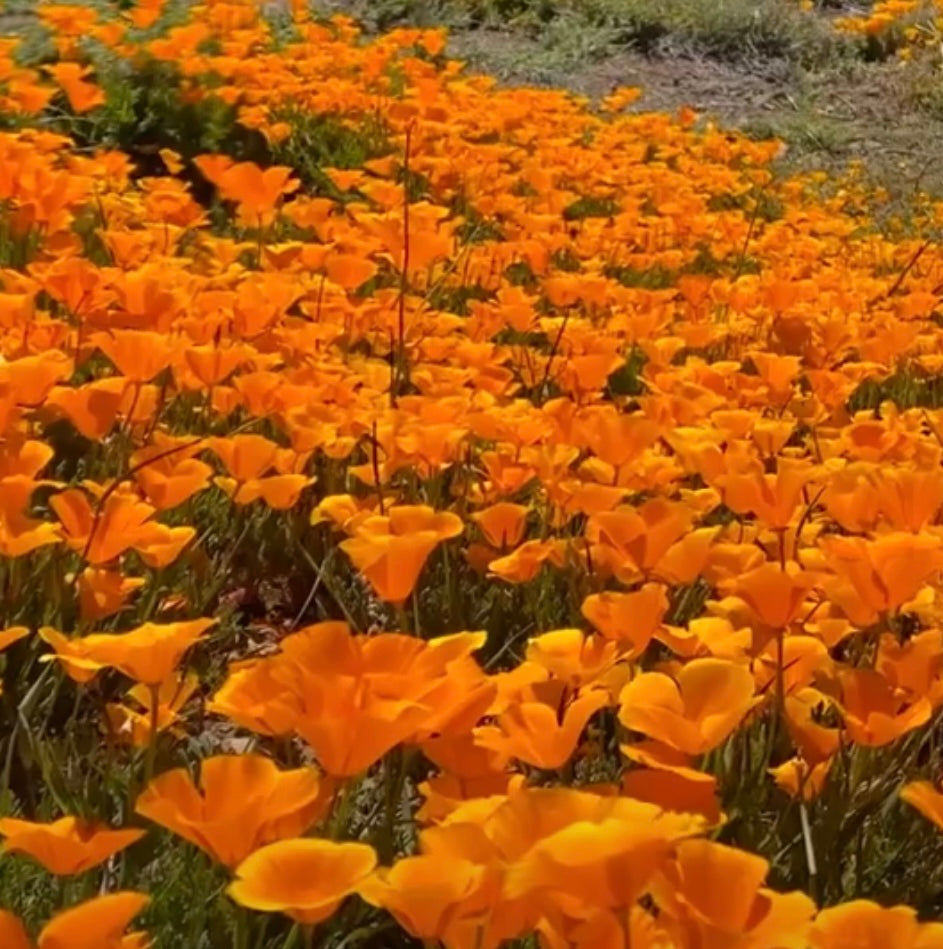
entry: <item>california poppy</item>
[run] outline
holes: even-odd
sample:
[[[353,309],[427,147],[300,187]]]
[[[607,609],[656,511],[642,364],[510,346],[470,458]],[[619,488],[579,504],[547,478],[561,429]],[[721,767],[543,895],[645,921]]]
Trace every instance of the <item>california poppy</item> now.
[[[675,680],[661,672],[643,672],[627,684],[620,695],[619,719],[624,726],[691,755],[701,754],[715,747],[728,737],[754,703],[754,682],[749,670],[742,665],[726,660],[709,658],[691,660],[680,669]]]
[[[69,62],[58,62],[45,68],[51,74],[63,89],[73,111],[77,113],[83,113],[103,104],[106,100],[104,93],[99,87],[86,78],[92,70],[77,63]]]
[[[418,506],[394,506],[384,515],[377,515],[362,521],[356,526],[354,536],[339,545],[370,583],[379,597],[395,604],[401,604],[412,593],[420,572],[432,550],[446,539],[457,536],[464,529],[461,520],[451,512],[436,512],[430,507]]]
[[[202,849],[215,860],[232,870],[259,847],[279,839],[297,836],[310,828],[323,814],[331,800],[330,785],[311,767],[282,772],[271,760],[257,755],[246,754],[235,756],[215,756],[201,762],[199,782],[195,783],[186,771],[181,769],[166,772],[154,779],[137,799],[136,812],[166,827]]]
[[[611,592],[590,595],[582,604],[582,613],[599,631],[605,638],[616,641],[633,659],[642,653],[660,626],[669,605],[664,586],[656,583],[650,583],[631,593]]]
[[[59,541],[61,536],[59,526],[30,516],[25,513],[36,484],[32,479],[25,476],[11,476],[0,480],[0,553],[7,557],[21,557],[33,550]]]
[[[199,682],[196,673],[190,673],[182,678],[172,677],[164,681],[154,690],[145,685],[138,684],[129,688],[123,703],[109,703],[105,709],[107,734],[112,739],[141,748],[150,745],[158,733],[174,729],[181,710],[197,689]]]
[[[116,491],[105,499],[98,510],[93,510],[85,492],[76,488],[71,488],[50,497],[50,505],[61,520],[66,542],[72,549],[78,552],[90,563],[96,565],[107,563],[133,546],[142,527],[154,514],[154,508],[135,497]]]
[[[92,674],[99,669],[110,667],[118,669],[136,681],[156,688],[169,678],[183,655],[216,621],[209,619],[165,623],[146,623],[125,633],[96,633],[70,640],[53,630],[46,628],[40,629],[40,635],[53,646],[55,653],[45,658],[60,660],[71,673],[73,669]]]
[[[495,877],[488,866],[476,864],[460,856],[450,858],[444,854],[431,854],[400,858],[391,868],[379,868],[358,886],[357,892],[368,902],[386,909],[406,931],[418,938],[429,940],[448,940],[460,919],[484,913],[496,896]]]
[[[344,898],[358,890],[376,865],[376,854],[371,847],[360,843],[344,843],[315,839],[292,839],[270,844],[254,852],[236,868],[236,878],[227,891],[236,902],[260,911],[284,913],[299,922],[309,924],[320,922],[333,914]]]
[[[768,869],[767,863],[759,856],[705,839],[692,839],[679,842],[674,860],[667,862],[653,889],[653,895],[670,928],[677,928],[677,939],[703,944],[752,940],[754,945],[776,945],[785,940],[792,944],[803,945],[816,907],[804,893],[773,893],[762,886]],[[717,879],[726,881],[722,891],[717,891]]]
[[[95,621],[115,613],[122,609],[132,594],[147,582],[142,578],[127,577],[118,572],[99,567],[87,566],[77,577],[80,611],[83,620]]]
[[[106,860],[111,856],[142,838],[146,832],[139,829],[114,830],[73,817],[64,817],[47,824],[9,818],[0,818],[0,835],[4,836],[3,851],[27,855],[42,865],[48,872],[61,876],[80,874]]]
[[[525,701],[513,704],[497,717],[497,726],[481,726],[475,730],[475,741],[479,746],[511,756],[538,767],[551,769],[562,767],[573,754],[584,727],[591,716],[608,702],[605,692],[596,690],[587,692],[566,705],[562,713],[540,701]]]
[[[809,936],[810,945],[815,949],[839,949],[856,943],[867,946],[894,946],[903,949],[922,949],[925,945],[928,949],[938,944],[938,940],[921,941],[922,930],[929,930],[930,926],[921,926],[913,909],[903,906],[885,907],[868,900],[856,900],[823,909],[816,918]]]
[[[41,930],[35,945],[36,949],[141,949],[146,944],[136,935],[123,935],[130,921],[144,908],[149,899],[145,894],[128,891],[120,891],[94,898],[58,913]],[[24,927],[12,914],[0,909],[0,934],[4,939],[4,949],[33,949]]]

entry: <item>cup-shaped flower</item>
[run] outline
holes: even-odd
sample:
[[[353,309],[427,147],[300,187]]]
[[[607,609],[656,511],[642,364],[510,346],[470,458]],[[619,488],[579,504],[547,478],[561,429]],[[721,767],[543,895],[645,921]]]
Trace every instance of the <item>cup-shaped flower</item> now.
[[[925,724],[932,714],[932,706],[925,696],[914,697],[908,690],[897,687],[876,670],[861,668],[840,668],[836,674],[842,694],[838,706],[848,736],[858,744],[874,747],[886,745],[908,732]]]
[[[793,563],[786,564],[786,570],[773,563],[766,563],[761,566],[735,578],[730,585],[731,592],[744,601],[756,622],[773,630],[783,630],[795,620],[803,608],[810,588],[816,580],[815,575],[803,572]]]
[[[199,677],[193,672],[179,678],[175,676],[165,681],[155,690],[139,683],[128,689],[123,703],[107,703],[105,710],[105,727],[111,739],[133,745],[140,748],[149,745],[155,734],[170,730],[176,735],[178,729],[174,728],[181,710],[199,686]]]
[[[527,507],[509,502],[499,502],[471,515],[471,519],[476,523],[489,544],[497,550],[517,547],[523,538],[526,526]]]
[[[906,906],[885,907],[863,898],[824,909],[817,915],[809,936],[809,943],[812,949],[848,949],[853,946],[872,947],[893,947],[897,949],[930,949],[943,944],[943,938],[934,924],[919,924],[915,910]],[[934,938],[923,938],[932,932]]]
[[[50,823],[38,823],[12,818],[0,818],[0,834],[5,838],[1,852],[23,854],[39,863],[49,872],[58,876],[68,876],[82,873],[100,864],[116,853],[137,841],[145,835],[145,830],[130,828],[116,830],[68,815]]]
[[[92,899],[61,912],[52,918],[40,932],[35,945],[37,949],[144,949],[147,943],[143,934],[123,934],[131,920],[149,901],[145,894],[129,891],[120,891]],[[0,945],[5,949],[34,949],[23,925],[12,913],[0,910]]]
[[[372,847],[359,843],[339,843],[327,840],[305,838],[279,841],[257,850],[236,868],[236,879],[228,889],[229,896],[239,904],[256,910],[283,913],[303,924],[316,924],[332,915],[345,897],[357,891],[376,866],[376,854]]]
[[[649,583],[632,592],[605,592],[591,595],[584,600],[581,611],[584,617],[607,639],[616,641],[630,658],[640,656],[661,625],[670,604],[664,586],[654,583]]]
[[[484,725],[475,729],[475,741],[478,746],[513,757],[537,767],[551,769],[561,768],[574,753],[584,728],[593,714],[608,703],[608,693],[599,689],[587,691],[571,702],[561,711],[541,701],[523,701],[511,705],[497,717],[497,725]]]
[[[195,783],[185,769],[176,769],[157,776],[137,799],[136,812],[188,840],[224,866],[233,869],[251,853],[266,844],[304,833],[323,815],[331,799],[331,787],[311,767],[281,772],[269,758],[248,754],[212,757],[202,762],[199,784]]]
[[[358,892],[367,902],[386,909],[408,933],[422,940],[440,940],[447,938],[450,929],[459,919],[484,910],[489,902],[487,866],[477,864],[460,856],[451,857],[438,853],[407,857],[399,860],[390,868],[380,868],[360,885]]]
[[[676,924],[678,941],[682,945],[804,945],[815,906],[803,893],[774,894],[762,886],[769,868],[767,862],[759,856],[705,839],[689,839],[678,844],[674,860],[665,864],[652,888],[652,893],[665,918]]]
[[[690,755],[702,754],[716,747],[729,736],[754,704],[754,679],[748,667],[724,659],[706,658],[692,660],[682,667],[675,679],[661,672],[645,672],[627,684],[620,695],[619,720],[624,726]]]
[[[75,669],[78,673],[91,673],[104,668],[115,668],[136,681],[156,688],[170,677],[183,655],[215,621],[207,618],[162,624],[149,622],[127,632],[118,634],[96,633],[77,639],[70,639],[47,627],[40,629],[40,634],[56,652],[45,659],[60,659],[71,676],[76,679]]]
[[[387,514],[370,517],[359,523],[353,536],[340,545],[380,598],[394,604],[402,604],[412,592],[427,558],[438,544],[461,533],[463,527],[461,519],[449,512],[437,512],[430,507],[422,505],[405,505],[390,508]]]

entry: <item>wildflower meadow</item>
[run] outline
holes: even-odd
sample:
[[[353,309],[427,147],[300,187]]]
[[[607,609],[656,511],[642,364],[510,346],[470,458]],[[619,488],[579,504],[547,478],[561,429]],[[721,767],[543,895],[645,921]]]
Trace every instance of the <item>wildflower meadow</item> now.
[[[305,0],[145,0],[78,4],[40,0],[0,49],[0,949],[940,949],[943,941],[943,441],[943,203],[923,191],[893,206],[865,174],[782,171],[780,143],[726,130],[693,111],[645,111],[628,85],[595,100],[559,90],[505,86],[449,57],[443,29],[398,28],[366,35],[349,16],[313,11]],[[833,28],[873,37],[915,5],[886,2]],[[908,26],[903,47],[918,48],[926,35]]]

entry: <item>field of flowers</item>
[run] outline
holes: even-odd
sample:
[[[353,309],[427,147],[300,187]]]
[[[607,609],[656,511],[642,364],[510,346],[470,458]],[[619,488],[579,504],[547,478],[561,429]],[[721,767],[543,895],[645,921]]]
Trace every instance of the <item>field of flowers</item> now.
[[[305,2],[141,0],[107,4],[36,3],[35,24],[0,42],[0,941],[1,949],[302,949],[432,949],[934,949],[943,943],[943,707],[943,204],[920,196],[892,217],[863,178],[781,177],[771,167],[781,146],[717,129],[686,108],[676,115],[634,112],[631,87],[592,103],[560,91],[503,88],[447,59],[442,31],[400,29],[367,39],[348,18],[315,19]]]

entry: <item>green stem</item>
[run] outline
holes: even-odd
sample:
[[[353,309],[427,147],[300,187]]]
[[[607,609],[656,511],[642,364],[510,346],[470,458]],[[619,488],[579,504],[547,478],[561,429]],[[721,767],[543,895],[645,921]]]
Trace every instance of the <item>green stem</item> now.
[[[395,836],[397,812],[402,792],[402,782],[405,769],[402,748],[396,747],[389,752],[384,762],[385,777],[385,810],[377,842],[377,851],[383,864],[392,864],[395,852]]]
[[[349,779],[342,787],[338,789],[338,793],[328,827],[328,836],[334,840],[342,840],[354,805],[358,783],[355,779]]]
[[[150,722],[148,746],[146,751],[144,772],[145,780],[145,785],[150,783],[154,773],[158,739],[159,711],[159,685],[149,685],[150,699]]]
[[[236,911],[233,949],[248,949],[249,945],[249,920],[248,911],[242,907],[238,907]]]

